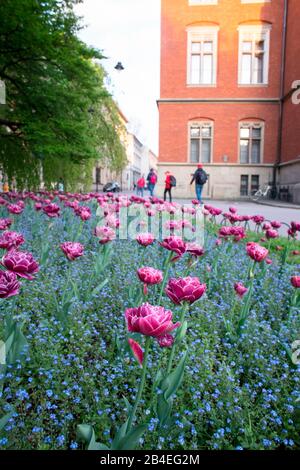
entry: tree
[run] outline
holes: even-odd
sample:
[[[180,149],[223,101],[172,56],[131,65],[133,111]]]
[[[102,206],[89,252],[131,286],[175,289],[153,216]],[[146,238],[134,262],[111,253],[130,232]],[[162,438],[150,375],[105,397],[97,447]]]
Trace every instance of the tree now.
[[[71,179],[74,186],[75,174],[83,175],[82,169],[90,167],[94,161],[105,155],[111,167],[119,169],[125,165],[125,152],[119,139],[121,125],[116,106],[104,86],[104,69],[95,61],[103,59],[101,52],[84,44],[77,36],[80,27],[80,20],[72,9],[77,0],[7,0],[0,3],[0,79],[5,81],[7,101],[5,106],[0,105],[0,169],[11,180],[15,178],[18,188],[35,188],[39,186],[42,172],[44,183],[49,186],[63,175],[66,185]]]

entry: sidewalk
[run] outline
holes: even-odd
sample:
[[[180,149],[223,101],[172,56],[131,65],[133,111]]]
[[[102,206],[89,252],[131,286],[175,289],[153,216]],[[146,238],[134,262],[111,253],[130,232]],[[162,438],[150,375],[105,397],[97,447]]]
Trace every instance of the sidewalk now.
[[[291,203],[286,203],[281,201],[271,200],[261,200],[263,201],[258,201],[254,202],[253,200],[254,203],[262,205],[266,205],[276,207],[283,208],[296,209],[300,209],[300,205],[295,204]]]

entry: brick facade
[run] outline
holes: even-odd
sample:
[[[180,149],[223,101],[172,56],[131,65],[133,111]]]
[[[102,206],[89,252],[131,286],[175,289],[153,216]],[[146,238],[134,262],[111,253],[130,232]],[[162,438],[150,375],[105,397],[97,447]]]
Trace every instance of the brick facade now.
[[[259,185],[265,184],[274,179],[274,167],[281,167],[281,163],[299,158],[300,150],[299,140],[300,120],[294,122],[295,112],[299,115],[300,107],[281,101],[282,87],[282,47],[284,39],[284,22],[285,0],[275,0],[245,3],[240,0],[218,0],[216,5],[189,5],[189,0],[162,0],[161,15],[161,90],[158,102],[160,122],[159,145],[159,179],[162,190],[165,170],[172,170],[177,179],[176,195],[189,197],[191,193],[189,182],[190,174],[195,171],[197,162],[191,163],[191,147],[190,126],[198,122],[210,122],[212,135],[210,161],[203,165],[210,177],[205,196],[212,197],[240,197],[241,175],[248,176],[250,194],[252,174],[259,179]],[[250,84],[240,84],[241,62],[241,32],[253,28],[269,32],[269,46],[264,59],[267,64],[268,77],[266,83]],[[189,34],[199,34],[203,31],[216,31],[217,38],[214,43],[214,66],[215,80],[211,79],[211,84],[190,84],[191,50]],[[244,123],[253,123],[262,125],[260,163],[240,163],[240,127]],[[300,77],[295,76],[295,60],[293,46],[294,42],[300,47],[297,37],[297,23],[300,11],[300,2],[296,0],[289,0],[290,6],[287,24],[286,44],[290,52],[286,54],[286,94],[291,88],[290,82]],[[277,151],[282,144],[282,152]]]

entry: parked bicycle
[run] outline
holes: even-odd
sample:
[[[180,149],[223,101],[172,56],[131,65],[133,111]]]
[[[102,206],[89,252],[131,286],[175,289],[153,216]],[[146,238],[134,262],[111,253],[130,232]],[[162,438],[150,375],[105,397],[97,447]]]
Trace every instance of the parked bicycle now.
[[[255,202],[262,200],[275,199],[276,197],[276,188],[273,187],[273,186],[266,184],[260,188],[251,195],[251,199]]]

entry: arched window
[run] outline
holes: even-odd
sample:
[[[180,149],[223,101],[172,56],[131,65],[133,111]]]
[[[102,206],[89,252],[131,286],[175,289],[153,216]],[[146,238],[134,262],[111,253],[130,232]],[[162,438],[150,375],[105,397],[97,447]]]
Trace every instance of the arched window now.
[[[259,164],[263,162],[263,151],[264,129],[264,123],[260,121],[245,121],[239,123],[239,142],[240,164]]]
[[[190,157],[189,159],[191,163],[198,163],[200,162],[206,164],[211,163],[212,159],[213,137],[213,122],[205,120],[200,120],[198,121],[194,121],[189,123],[189,139]]]
[[[258,25],[240,25],[238,29],[239,31],[239,72],[238,83],[241,85],[264,85],[268,84],[270,36],[271,24],[260,24]]]

